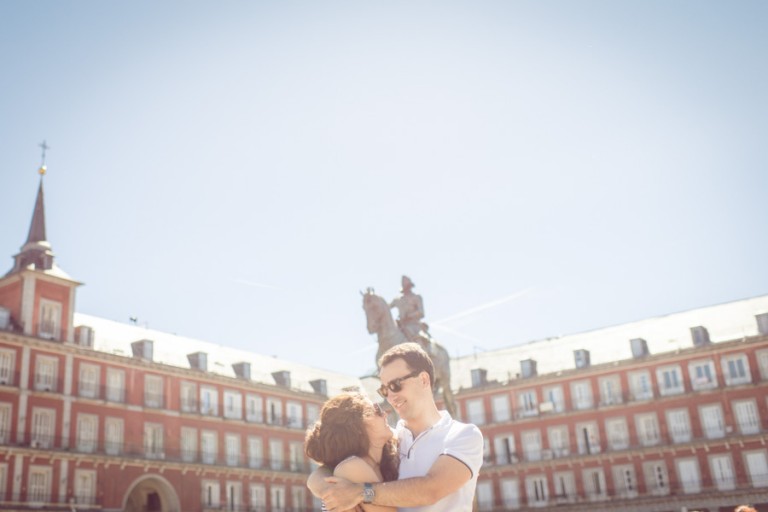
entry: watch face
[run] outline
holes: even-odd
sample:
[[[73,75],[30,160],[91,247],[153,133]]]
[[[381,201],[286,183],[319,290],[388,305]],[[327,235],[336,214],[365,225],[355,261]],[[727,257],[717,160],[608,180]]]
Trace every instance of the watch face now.
[[[369,484],[365,484],[363,492],[364,496],[364,502],[367,503],[372,503],[373,500],[375,495],[374,491],[371,485]]]

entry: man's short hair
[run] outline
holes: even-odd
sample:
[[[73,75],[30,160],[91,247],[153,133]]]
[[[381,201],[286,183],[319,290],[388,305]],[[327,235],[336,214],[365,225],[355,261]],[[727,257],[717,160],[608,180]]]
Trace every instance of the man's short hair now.
[[[434,388],[434,366],[432,360],[419,344],[411,342],[396,345],[385,352],[380,358],[378,362],[379,369],[397,359],[403,359],[408,367],[412,371],[427,372],[430,379],[430,385]]]

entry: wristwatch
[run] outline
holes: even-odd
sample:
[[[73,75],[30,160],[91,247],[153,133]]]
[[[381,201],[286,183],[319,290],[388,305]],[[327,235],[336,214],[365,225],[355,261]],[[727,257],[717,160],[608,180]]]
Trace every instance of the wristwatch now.
[[[375,497],[375,493],[373,487],[371,483],[364,483],[363,494],[363,503],[368,504],[372,504]]]

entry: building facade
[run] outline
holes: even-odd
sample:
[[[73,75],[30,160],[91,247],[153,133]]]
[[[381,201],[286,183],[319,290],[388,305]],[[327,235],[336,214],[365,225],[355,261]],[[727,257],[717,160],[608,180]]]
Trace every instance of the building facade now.
[[[754,335],[713,343],[705,326],[691,327],[690,347],[651,355],[645,338],[624,340],[632,354],[629,358],[592,365],[589,350],[574,349],[571,368],[539,374],[536,358],[521,359],[512,379],[488,379],[488,370],[481,365],[491,359],[475,361],[471,383],[457,394],[463,418],[480,426],[485,438],[485,460],[476,491],[480,511],[527,510],[541,507],[580,510],[613,509],[647,511],[709,510],[732,511],[737,504],[750,503],[768,506],[768,314],[761,313],[742,320],[753,324]],[[548,342],[537,348],[535,343],[522,349],[527,356],[538,354],[540,360],[555,357]],[[599,333],[588,333],[584,338],[599,337]],[[555,340],[552,345],[564,345],[566,340]],[[500,353],[489,353],[488,357],[500,358]],[[763,297],[756,311],[765,306]]]
[[[251,511],[306,511],[318,508],[304,484],[310,467],[302,449],[306,426],[316,418],[328,392],[327,378],[320,372],[270,358],[222,359],[215,346],[198,343],[195,351],[186,355],[186,365],[170,364],[157,353],[182,353],[189,340],[114,323],[122,335],[123,349],[105,350],[94,326],[76,325],[75,290],[80,284],[58,268],[46,238],[42,177],[29,234],[9,273],[0,279],[0,510],[73,510],[193,512],[214,510]],[[224,370],[208,371],[209,353]],[[357,379],[328,377],[338,383],[355,385]],[[297,374],[314,374],[315,380],[297,382]],[[112,328],[110,338],[112,343],[121,336]],[[127,346],[125,336],[135,336]]]

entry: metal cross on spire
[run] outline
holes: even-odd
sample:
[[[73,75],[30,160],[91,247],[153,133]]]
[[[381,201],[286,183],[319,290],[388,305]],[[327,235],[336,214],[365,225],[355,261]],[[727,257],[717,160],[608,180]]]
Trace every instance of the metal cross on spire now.
[[[44,175],[47,169],[45,164],[46,152],[51,147],[47,145],[47,144],[45,140],[38,146],[42,148],[42,158],[41,165],[38,172],[42,175]]]

